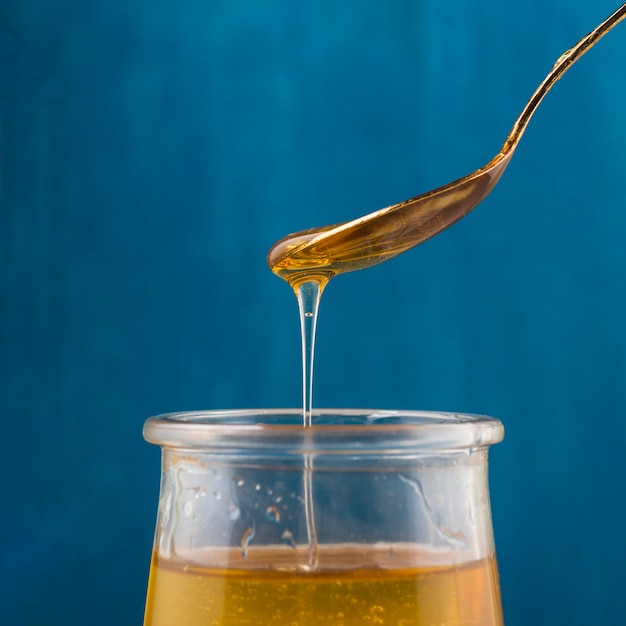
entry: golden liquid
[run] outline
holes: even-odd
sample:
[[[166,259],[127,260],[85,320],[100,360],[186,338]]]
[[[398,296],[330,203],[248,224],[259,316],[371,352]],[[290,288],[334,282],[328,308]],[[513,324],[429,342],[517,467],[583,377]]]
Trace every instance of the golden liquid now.
[[[491,558],[456,566],[433,566],[395,570],[381,569],[324,570],[315,572],[229,569],[213,569],[190,565],[186,566],[161,561],[155,556],[152,564],[144,626],[311,626],[321,624],[336,626],[392,625],[397,626],[503,626],[496,563]]]

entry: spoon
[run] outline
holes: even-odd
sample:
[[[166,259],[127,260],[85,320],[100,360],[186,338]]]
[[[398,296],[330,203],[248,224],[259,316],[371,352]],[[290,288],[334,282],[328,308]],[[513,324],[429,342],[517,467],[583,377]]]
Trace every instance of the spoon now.
[[[429,239],[460,219],[481,202],[493,189],[507,167],[522,136],[535,110],[556,81],[601,38],[626,16],[626,3],[622,6],[558,59],[550,72],[540,84],[516,120],[499,153],[484,166],[470,174],[433,190],[350,221],[335,225],[320,227],[294,233],[280,240],[270,249],[267,259],[272,271],[287,281],[295,291],[303,283],[314,282],[322,289],[331,278],[338,274],[365,268],[381,263]]]

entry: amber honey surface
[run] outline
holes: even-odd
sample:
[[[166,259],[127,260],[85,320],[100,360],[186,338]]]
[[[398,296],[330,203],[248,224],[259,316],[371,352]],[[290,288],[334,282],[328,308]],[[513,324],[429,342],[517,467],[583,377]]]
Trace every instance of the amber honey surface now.
[[[339,626],[373,625],[420,626],[503,626],[496,564],[491,558],[453,566],[438,565],[404,569],[328,569],[313,572],[208,568],[200,566],[169,563],[154,557],[151,571],[144,626],[233,626],[249,625],[310,626],[320,624]]]

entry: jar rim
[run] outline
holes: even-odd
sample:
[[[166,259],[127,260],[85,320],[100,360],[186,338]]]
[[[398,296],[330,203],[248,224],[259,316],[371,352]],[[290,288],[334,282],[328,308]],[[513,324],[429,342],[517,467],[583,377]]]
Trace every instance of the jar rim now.
[[[504,428],[500,420],[488,416],[448,412],[405,410],[339,409],[315,409],[312,414],[312,426],[303,427],[302,409],[244,409],[177,412],[150,417],[144,425],[143,436],[149,442],[166,448],[187,449],[211,452],[292,456],[327,454],[381,454],[434,452],[483,448],[503,440]]]

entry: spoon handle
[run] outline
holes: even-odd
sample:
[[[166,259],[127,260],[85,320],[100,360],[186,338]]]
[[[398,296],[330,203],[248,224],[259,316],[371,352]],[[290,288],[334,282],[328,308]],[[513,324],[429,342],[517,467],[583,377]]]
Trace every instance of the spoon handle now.
[[[500,153],[505,154],[515,149],[537,107],[554,84],[562,75],[600,39],[622,20],[626,17],[626,3],[625,3],[575,45],[560,56],[555,63],[552,69],[537,88],[517,119],[508,135]]]

